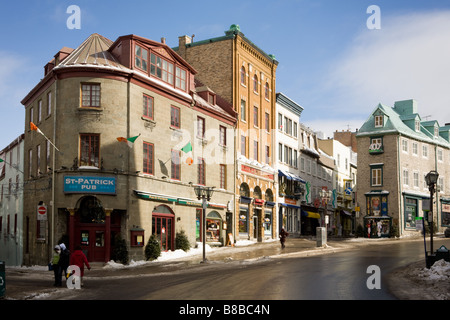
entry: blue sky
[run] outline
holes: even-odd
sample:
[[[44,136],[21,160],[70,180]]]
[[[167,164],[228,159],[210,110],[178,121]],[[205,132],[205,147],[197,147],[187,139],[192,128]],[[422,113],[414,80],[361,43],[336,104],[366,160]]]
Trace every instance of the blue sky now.
[[[65,46],[75,48],[92,33],[98,33],[114,41],[120,36],[133,33],[156,41],[165,36],[168,46],[178,46],[178,36],[195,34],[194,41],[220,36],[233,24],[238,24],[245,35],[267,53],[274,54],[278,62],[276,91],[283,93],[304,107],[300,121],[330,137],[335,130],[354,130],[360,127],[379,102],[391,106],[396,100],[415,99],[419,102],[419,112],[423,118],[436,119],[442,125],[450,121],[450,0],[413,1],[355,0],[319,0],[315,1],[295,0],[276,1],[252,0],[217,2],[203,0],[181,1],[118,1],[45,0],[41,1],[9,1],[4,3],[0,12],[0,150],[25,131],[24,108],[20,102],[43,76],[43,67],[59,49]],[[68,29],[66,23],[70,15],[66,10],[71,5],[77,5],[81,10],[81,29]],[[366,22],[373,15],[366,11],[371,4],[380,7],[380,29],[368,29]]]

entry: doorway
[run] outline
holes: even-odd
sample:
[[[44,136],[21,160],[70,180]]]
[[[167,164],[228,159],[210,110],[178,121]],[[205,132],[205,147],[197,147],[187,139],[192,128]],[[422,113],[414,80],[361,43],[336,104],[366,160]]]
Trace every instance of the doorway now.
[[[170,208],[164,205],[160,205],[153,210],[152,217],[152,233],[155,234],[161,246],[161,250],[164,251],[174,250],[174,218],[175,216]]]

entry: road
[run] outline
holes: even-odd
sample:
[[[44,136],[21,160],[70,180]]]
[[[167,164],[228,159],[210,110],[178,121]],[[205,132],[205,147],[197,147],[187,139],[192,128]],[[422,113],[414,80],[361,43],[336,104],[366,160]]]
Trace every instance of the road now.
[[[367,246],[348,251],[310,257],[269,258],[252,261],[212,262],[181,270],[164,272],[157,274],[144,274],[137,276],[123,276],[112,279],[104,278],[90,279],[82,290],[66,290],[63,296],[52,295],[49,299],[118,300],[304,300],[396,300],[390,291],[385,277],[393,270],[424,258],[424,249],[420,241],[413,241],[381,245]],[[368,289],[368,278],[370,284],[376,284],[379,279],[380,288]],[[379,266],[379,272],[368,271],[369,266]]]

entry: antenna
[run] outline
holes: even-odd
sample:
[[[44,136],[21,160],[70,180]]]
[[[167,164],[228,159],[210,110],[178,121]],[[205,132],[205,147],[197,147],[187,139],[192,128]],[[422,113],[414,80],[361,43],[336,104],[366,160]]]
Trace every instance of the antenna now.
[[[423,117],[426,121],[427,120],[432,117],[432,115],[428,115]]]

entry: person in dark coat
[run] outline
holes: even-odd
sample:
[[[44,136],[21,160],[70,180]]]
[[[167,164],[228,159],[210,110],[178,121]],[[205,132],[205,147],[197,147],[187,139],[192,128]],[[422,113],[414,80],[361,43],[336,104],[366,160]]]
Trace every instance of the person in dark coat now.
[[[64,275],[64,277],[66,277],[67,271],[68,266],[69,268],[70,258],[70,252],[66,247],[64,243],[62,243],[58,246],[60,246],[61,250],[59,263],[61,276]]]
[[[61,274],[59,262],[60,258],[60,246],[58,245],[57,244],[54,248],[54,252],[51,263],[52,269],[54,273],[54,286],[61,286]]]
[[[290,234],[283,229],[285,228],[282,228],[279,236],[280,237],[281,247],[283,250],[285,247],[285,245],[286,237]]]

